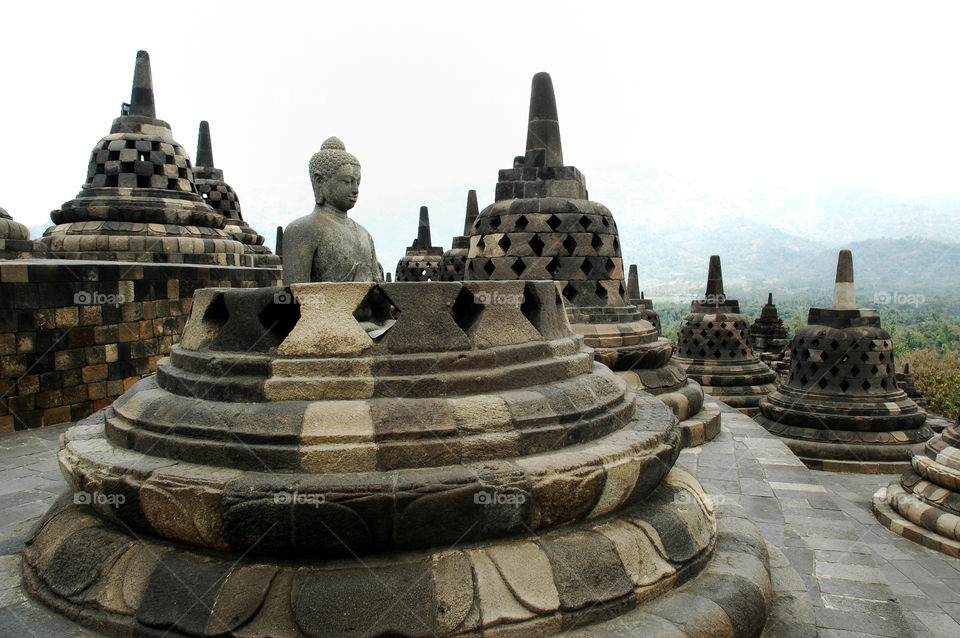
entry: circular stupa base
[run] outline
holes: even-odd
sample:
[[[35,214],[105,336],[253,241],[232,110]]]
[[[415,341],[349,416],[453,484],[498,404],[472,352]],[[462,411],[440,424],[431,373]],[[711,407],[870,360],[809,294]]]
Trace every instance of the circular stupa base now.
[[[745,361],[712,361],[674,357],[674,361],[685,370],[687,376],[699,383],[704,392],[747,415],[752,417],[758,413],[760,400],[776,389],[776,373],[759,360]]]
[[[694,477],[675,468],[648,498],[611,516],[507,540],[453,545],[444,548],[329,561],[273,559],[226,554],[132,533],[129,529],[106,521],[74,496],[65,496],[52,508],[24,553],[23,577],[27,590],[47,605],[80,623],[112,636],[180,635],[293,636],[472,635],[494,631],[526,636],[542,636],[618,617],[685,583],[708,599],[719,575],[732,576],[722,568],[697,589],[698,575],[709,564],[718,533],[713,506]],[[736,635],[758,635],[770,606],[770,585],[765,552],[758,552],[740,537],[724,546],[720,563],[729,561],[728,552],[755,553],[749,568],[736,576],[738,594],[757,599],[747,619],[738,619],[752,630]]]
[[[960,450],[957,446],[957,427],[950,427],[941,434],[937,434],[928,440],[911,460],[910,466],[897,481],[880,490],[874,495],[873,504],[874,513],[883,525],[904,537],[955,557],[960,557]]]
[[[811,469],[841,472],[876,474],[897,474],[909,469],[911,457],[921,450],[923,443],[934,433],[927,427],[880,432],[839,429],[826,429],[811,415],[809,419],[810,427],[800,427],[773,421],[760,413],[753,418],[768,431],[783,438],[785,444]]]
[[[687,447],[700,445],[715,438],[720,432],[722,419],[719,405],[714,402],[706,403],[704,399],[704,392],[698,383],[688,378],[680,367],[673,363],[651,370],[636,369],[615,372],[632,389],[648,392],[667,405],[679,419],[678,429],[681,433],[682,446]]]

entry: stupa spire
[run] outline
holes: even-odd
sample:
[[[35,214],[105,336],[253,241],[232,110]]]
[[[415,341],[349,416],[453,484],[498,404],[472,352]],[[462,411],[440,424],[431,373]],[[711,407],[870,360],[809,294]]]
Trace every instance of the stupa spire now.
[[[720,258],[717,254],[710,257],[706,290],[706,297],[708,300],[713,299],[715,304],[722,304],[725,297],[723,283]]]
[[[630,300],[642,298],[642,294],[639,290],[638,273],[637,266],[633,264],[629,266],[627,288],[627,299]]]
[[[137,54],[132,88],[129,115],[156,118],[156,114],[153,89],[151,68],[149,54],[141,49]]]
[[[420,208],[418,229],[417,246],[422,249],[427,249],[432,246],[431,239],[431,235],[428,210],[427,206],[421,206]]]
[[[469,236],[474,223],[479,213],[477,194],[475,190],[471,188],[468,192],[467,204],[466,209],[464,231],[463,236]]]
[[[768,296],[767,305],[773,305],[772,294],[772,292],[768,292]]]
[[[214,168],[214,162],[212,152],[212,143],[208,121],[204,120],[200,122],[199,129],[196,162],[196,167],[205,167]]]
[[[531,91],[526,148],[528,158],[531,151],[538,149],[545,149],[545,156],[543,162],[543,166],[563,166],[562,148],[556,102],[552,80],[549,74],[545,72],[540,72],[533,77]]]
[[[839,254],[836,274],[833,304],[833,309],[844,310],[853,310],[857,309],[854,282],[852,256],[851,251],[844,249]]]

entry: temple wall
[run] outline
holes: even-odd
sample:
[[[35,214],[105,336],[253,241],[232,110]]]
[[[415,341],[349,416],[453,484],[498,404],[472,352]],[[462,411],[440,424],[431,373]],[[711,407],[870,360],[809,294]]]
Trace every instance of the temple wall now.
[[[78,420],[107,405],[142,378],[156,371],[156,363],[180,339],[196,289],[210,287],[255,287],[279,285],[282,278],[280,268],[217,267],[175,264],[80,261],[45,259],[0,263],[0,433]]]

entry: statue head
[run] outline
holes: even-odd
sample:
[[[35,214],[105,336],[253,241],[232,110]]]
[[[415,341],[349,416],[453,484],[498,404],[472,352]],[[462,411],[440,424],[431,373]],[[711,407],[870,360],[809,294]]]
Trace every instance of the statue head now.
[[[359,161],[345,150],[345,145],[337,137],[330,137],[321,145],[321,150],[313,155],[309,163],[309,171],[317,205],[329,205],[344,213],[353,207],[356,202],[361,174]]]

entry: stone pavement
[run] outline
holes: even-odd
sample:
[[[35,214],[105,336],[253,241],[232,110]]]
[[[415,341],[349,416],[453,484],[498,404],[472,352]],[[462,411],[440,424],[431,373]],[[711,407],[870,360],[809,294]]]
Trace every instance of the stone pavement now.
[[[803,580],[812,603],[820,637],[852,638],[864,636],[960,636],[960,561],[915,544],[883,528],[872,515],[870,505],[873,492],[899,478],[892,475],[854,475],[808,470],[781,440],[765,431],[759,424],[731,410],[724,409],[721,434],[709,444],[683,451],[678,463],[696,475],[718,504],[738,502],[756,523],[768,542],[780,548]]]
[[[880,475],[863,476],[810,471],[778,439],[741,413],[724,409],[722,433],[705,446],[684,450],[678,463],[695,474],[722,509],[725,504],[739,503],[757,524],[769,543],[780,549],[800,575],[811,600],[820,636],[842,638],[873,636],[960,636],[960,562],[901,538],[878,524],[870,512],[871,494],[897,477]],[[20,550],[34,523],[65,488],[56,463],[57,438],[65,426],[0,436],[0,638],[93,638],[98,635],[69,622],[26,597],[20,586]]]

